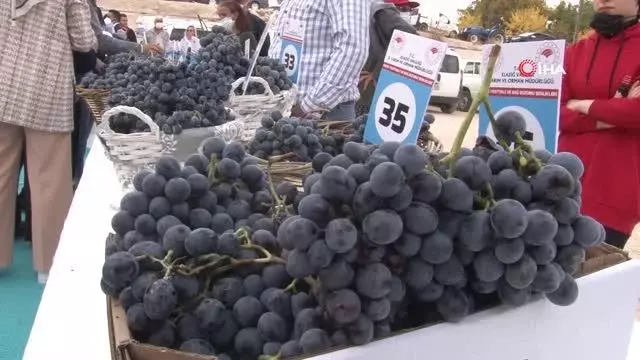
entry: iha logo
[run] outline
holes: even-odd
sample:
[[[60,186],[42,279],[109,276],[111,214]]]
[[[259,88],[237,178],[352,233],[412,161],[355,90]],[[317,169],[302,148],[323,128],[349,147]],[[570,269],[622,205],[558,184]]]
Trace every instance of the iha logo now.
[[[559,74],[565,74],[563,67],[559,64],[557,65],[550,63],[539,62],[537,63],[530,59],[526,59],[521,61],[517,67],[517,70],[521,76],[526,78],[530,78],[537,75],[542,76],[553,76]]]

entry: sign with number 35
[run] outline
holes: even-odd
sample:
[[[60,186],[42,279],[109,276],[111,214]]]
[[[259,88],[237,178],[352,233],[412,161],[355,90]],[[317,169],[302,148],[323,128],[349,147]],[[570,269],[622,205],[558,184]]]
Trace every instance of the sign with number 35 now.
[[[281,39],[282,42],[281,47],[280,61],[285,67],[287,75],[293,83],[297,83],[299,75],[299,62],[302,50],[304,35],[304,29],[300,21],[290,20],[285,27],[285,29]]]
[[[447,50],[447,45],[441,42],[396,30],[392,36],[374,94],[365,129],[364,137],[367,142],[376,144],[388,141],[407,143],[416,143],[419,135],[424,115],[427,109],[433,85]]]

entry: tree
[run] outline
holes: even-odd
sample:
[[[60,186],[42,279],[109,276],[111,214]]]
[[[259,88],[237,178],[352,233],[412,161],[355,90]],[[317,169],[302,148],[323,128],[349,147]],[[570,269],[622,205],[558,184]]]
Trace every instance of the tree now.
[[[475,14],[466,12],[464,11],[459,11],[458,26],[460,28],[464,28],[472,26],[480,26],[482,25],[482,21],[481,17]]]
[[[554,23],[551,33],[556,36],[570,41],[573,40],[574,32],[577,29],[577,37],[589,30],[589,24],[594,14],[593,2],[589,0],[582,0],[580,7],[580,15],[578,18],[578,6],[561,1],[555,9],[550,13],[550,18]],[[579,20],[576,29],[576,20]]]
[[[534,7],[529,7],[522,9],[517,9],[511,13],[507,21],[507,33],[511,35],[526,32],[544,32],[547,20],[547,18],[543,13],[540,8]]]
[[[508,19],[514,10],[532,7],[536,7],[539,9],[545,9],[545,0],[474,0],[467,8],[461,11],[461,15],[467,14],[478,18],[481,20],[478,25],[489,27],[497,23],[501,18]]]

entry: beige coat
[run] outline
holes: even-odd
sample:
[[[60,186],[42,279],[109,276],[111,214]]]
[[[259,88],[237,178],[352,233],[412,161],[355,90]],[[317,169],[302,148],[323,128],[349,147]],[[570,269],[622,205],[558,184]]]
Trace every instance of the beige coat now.
[[[68,132],[73,130],[73,97],[74,74],[72,50],[87,52],[97,47],[97,41],[90,24],[91,16],[86,0],[48,0],[35,6],[26,14],[13,22],[11,18],[11,0],[0,0],[0,122],[48,132]]]

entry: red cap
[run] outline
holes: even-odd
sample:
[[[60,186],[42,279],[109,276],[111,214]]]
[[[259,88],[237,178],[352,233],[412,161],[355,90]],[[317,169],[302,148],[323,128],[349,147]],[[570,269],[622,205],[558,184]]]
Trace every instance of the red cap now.
[[[418,2],[406,0],[385,0],[386,3],[392,4],[396,6],[408,7],[413,9],[414,8],[419,7],[420,4]]]

